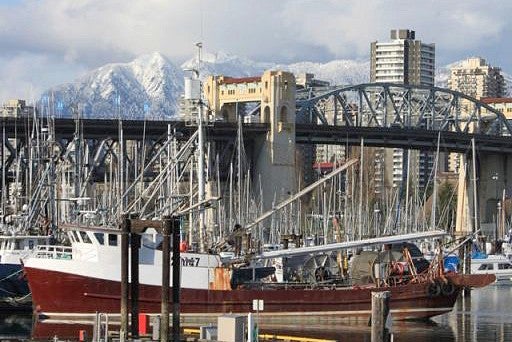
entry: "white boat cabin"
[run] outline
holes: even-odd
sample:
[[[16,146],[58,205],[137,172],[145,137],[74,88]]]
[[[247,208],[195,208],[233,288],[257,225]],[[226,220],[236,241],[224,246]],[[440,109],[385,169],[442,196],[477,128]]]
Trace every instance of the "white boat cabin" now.
[[[490,255],[486,258],[478,259],[471,259],[471,274],[494,274],[496,277],[496,281],[512,281],[512,263],[507,257],[500,255]]]
[[[42,236],[20,235],[0,235],[0,264],[20,264],[20,259],[21,259],[29,254],[39,245],[45,245],[49,243],[50,236]]]

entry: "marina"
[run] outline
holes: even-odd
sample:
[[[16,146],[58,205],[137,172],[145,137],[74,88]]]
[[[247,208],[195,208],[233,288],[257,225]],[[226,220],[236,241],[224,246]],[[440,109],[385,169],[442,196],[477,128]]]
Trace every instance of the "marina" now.
[[[0,340],[123,342],[147,341],[298,342],[370,341],[512,341],[512,205],[509,181],[512,175],[512,100],[503,100],[503,76],[478,56],[451,66],[448,84],[435,83],[435,44],[418,41],[414,29],[391,29],[389,42],[370,43],[370,79],[360,83],[333,83],[286,65],[262,64],[248,72],[227,68],[212,69],[211,57],[204,51],[202,42],[195,43],[195,57],[175,69],[158,51],[125,63],[108,64],[84,76],[81,81],[45,92],[33,105],[23,100],[9,100],[0,111]],[[456,86],[484,74],[495,94],[480,95]],[[472,72],[474,77],[458,78]]]

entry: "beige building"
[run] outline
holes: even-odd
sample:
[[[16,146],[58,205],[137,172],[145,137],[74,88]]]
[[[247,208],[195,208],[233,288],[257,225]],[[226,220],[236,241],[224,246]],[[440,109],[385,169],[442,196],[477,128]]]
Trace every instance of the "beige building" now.
[[[508,120],[512,120],[512,98],[508,97],[509,98],[500,97],[502,98],[484,97],[486,98],[481,98],[480,101],[499,111],[504,114],[507,119]],[[482,114],[486,114],[487,110],[483,107]]]
[[[262,179],[261,184],[264,210],[270,209],[273,202],[296,192],[296,175],[295,114],[296,110],[295,105],[296,83],[294,75],[284,71],[268,71],[264,72],[262,76],[252,77],[236,78],[224,76],[208,76],[204,86],[204,92],[208,105],[209,117],[215,120],[221,120],[227,122],[237,122],[242,115],[244,123],[256,122],[269,124],[270,130],[266,136],[256,139],[253,147],[255,151],[253,179]],[[261,108],[250,116],[241,110],[245,103],[258,103]]]
[[[25,100],[16,99],[12,99],[3,104],[0,110],[3,117],[10,117],[31,116],[34,114],[34,107],[26,104]]]
[[[451,68],[450,75],[448,82],[448,88],[480,100],[486,99],[486,103],[501,111],[506,115],[509,109],[508,117],[512,117],[512,109],[508,108],[510,104],[507,100],[501,98],[505,92],[505,82],[499,67],[493,67],[488,64],[485,59],[478,57],[475,57],[464,60],[461,65]],[[456,153],[450,153],[448,156],[447,171],[458,173],[460,165],[460,156]],[[461,100],[461,106],[462,110],[468,112],[472,111],[473,105],[467,100]],[[486,113],[484,109],[482,114]]]
[[[451,68],[450,75],[448,82],[448,89],[455,90],[463,93],[466,95],[479,99],[485,97],[502,97],[505,92],[505,83],[504,78],[501,74],[501,69],[497,67],[493,67],[486,63],[485,59],[479,57],[466,59],[460,66],[458,66]]]

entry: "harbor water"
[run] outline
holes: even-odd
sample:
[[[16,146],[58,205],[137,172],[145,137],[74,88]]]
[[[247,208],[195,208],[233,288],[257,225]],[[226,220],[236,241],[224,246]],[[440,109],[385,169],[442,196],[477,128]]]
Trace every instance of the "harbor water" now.
[[[459,299],[451,312],[434,318],[428,321],[417,321],[393,322],[391,329],[394,341],[413,341],[417,342],[428,341],[497,341],[501,342],[512,341],[512,285],[492,285],[481,289],[473,290],[470,297]],[[38,340],[52,340],[56,337],[62,340],[78,339],[79,330],[85,329],[83,325],[64,324],[59,326],[36,322],[31,315],[12,315],[5,312],[0,318],[0,340],[29,340],[36,336]],[[371,341],[370,328],[361,324],[323,324],[317,322],[311,325],[268,326],[263,328],[262,333],[268,333],[306,337],[323,338],[331,340],[356,342],[357,341]]]

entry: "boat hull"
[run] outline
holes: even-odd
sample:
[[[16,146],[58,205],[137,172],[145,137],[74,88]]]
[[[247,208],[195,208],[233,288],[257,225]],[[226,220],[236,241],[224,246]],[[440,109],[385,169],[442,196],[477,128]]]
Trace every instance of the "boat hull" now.
[[[217,290],[181,288],[180,312],[182,316],[214,317],[227,313],[243,313],[252,312],[252,299],[264,299],[264,310],[259,315],[285,319],[308,319],[316,317],[369,319],[371,312],[371,292],[387,290],[391,292],[390,308],[394,319],[418,319],[427,318],[448,312],[452,309],[461,287],[453,287],[449,293],[429,294],[428,283],[411,283],[406,285],[379,288],[371,287],[296,289],[292,288]],[[91,314],[96,312],[109,313],[120,313],[120,282],[95,278],[36,268],[24,267],[32,291],[34,307],[37,311],[49,317]],[[159,313],[161,309],[161,290],[159,286],[140,284],[139,307],[141,313]]]

